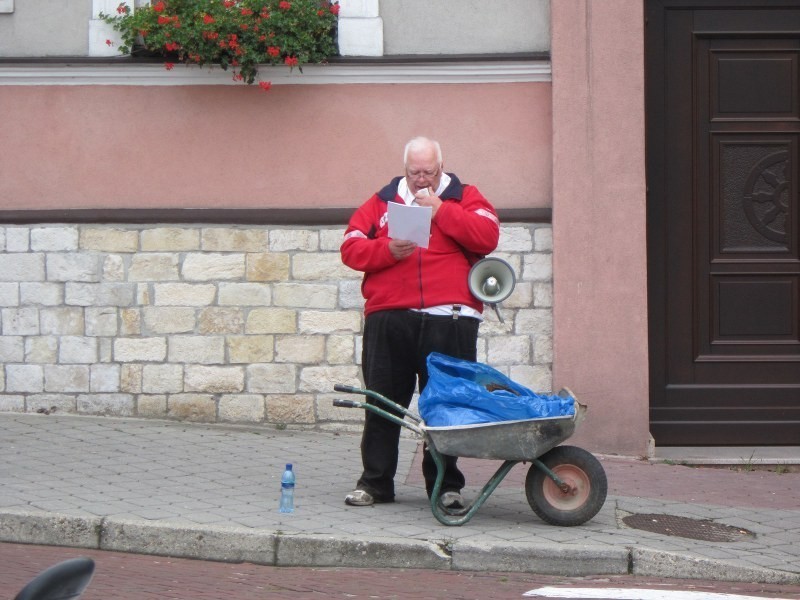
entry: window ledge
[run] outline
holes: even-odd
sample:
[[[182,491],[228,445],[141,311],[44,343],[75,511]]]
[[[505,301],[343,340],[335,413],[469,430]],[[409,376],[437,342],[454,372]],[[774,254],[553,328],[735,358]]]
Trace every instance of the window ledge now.
[[[325,65],[305,65],[302,73],[296,68],[291,71],[286,67],[265,65],[259,68],[259,79],[276,85],[293,84],[309,85],[322,84],[347,84],[422,83],[427,84],[548,82],[552,79],[550,59],[536,57],[486,60],[468,59],[415,60],[408,58],[400,60],[358,61],[337,60]],[[100,60],[63,59],[59,60],[11,59],[0,60],[0,85],[121,85],[144,86],[243,85],[233,80],[232,70],[225,71],[215,66],[196,67],[192,65],[176,64],[170,72],[165,69],[163,61],[136,62],[128,57]]]

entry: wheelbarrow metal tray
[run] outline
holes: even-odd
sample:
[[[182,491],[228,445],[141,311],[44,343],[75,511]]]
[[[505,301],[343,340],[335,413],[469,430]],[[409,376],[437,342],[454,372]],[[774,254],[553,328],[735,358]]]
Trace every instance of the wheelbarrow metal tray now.
[[[537,458],[570,437],[583,416],[586,407],[576,403],[576,415],[484,423],[479,424],[441,427],[424,427],[425,433],[440,453],[453,456],[484,459],[526,461]]]

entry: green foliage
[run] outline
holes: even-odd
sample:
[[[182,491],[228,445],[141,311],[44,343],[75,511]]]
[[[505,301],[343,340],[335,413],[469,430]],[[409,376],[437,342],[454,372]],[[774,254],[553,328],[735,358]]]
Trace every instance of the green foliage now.
[[[234,78],[252,84],[256,80],[259,64],[297,66],[302,72],[302,64],[323,62],[336,53],[335,39],[339,6],[329,0],[157,0],[149,5],[132,10],[125,2],[120,4],[115,15],[99,14],[101,18],[121,33],[122,43],[118,50],[126,55],[138,47],[187,64],[214,64],[234,70]],[[166,66],[170,70],[173,64],[167,61]]]

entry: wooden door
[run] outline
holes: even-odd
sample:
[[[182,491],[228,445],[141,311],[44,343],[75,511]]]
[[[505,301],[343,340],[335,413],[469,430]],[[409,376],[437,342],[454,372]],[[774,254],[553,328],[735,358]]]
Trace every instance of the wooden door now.
[[[750,1],[702,1],[654,0],[647,3],[646,33],[648,224],[648,252],[651,365],[651,431],[657,445],[800,445],[800,215],[798,196],[800,146],[800,4],[776,0]]]

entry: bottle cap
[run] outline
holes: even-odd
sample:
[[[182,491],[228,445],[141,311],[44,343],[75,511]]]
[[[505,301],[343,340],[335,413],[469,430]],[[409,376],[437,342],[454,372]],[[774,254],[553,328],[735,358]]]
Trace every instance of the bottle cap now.
[[[286,470],[292,470],[292,463],[287,463],[286,466]]]

